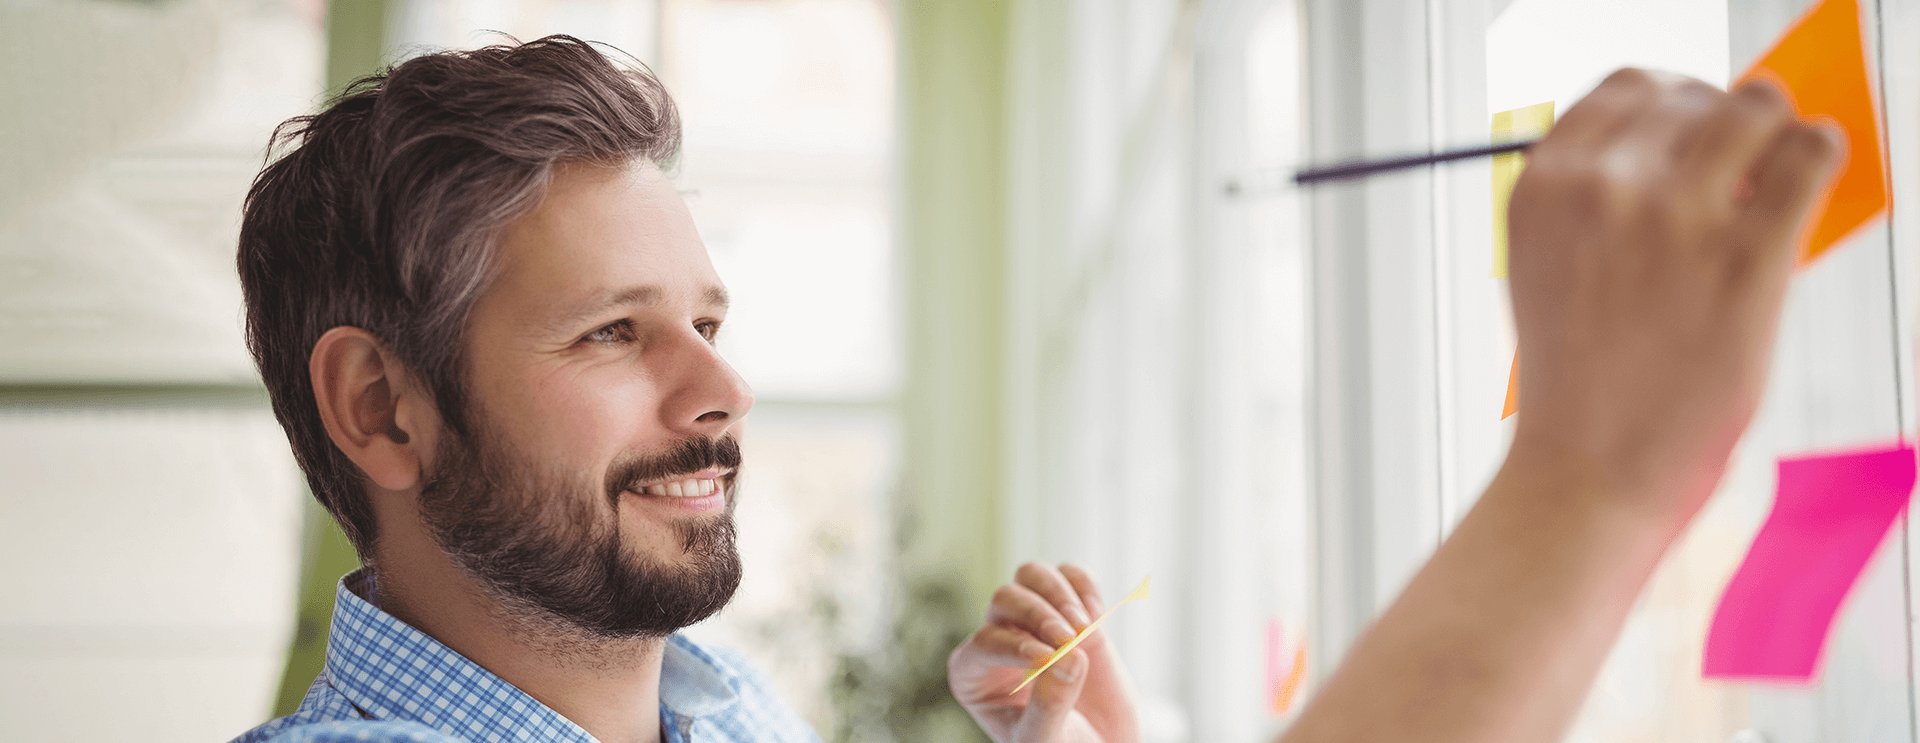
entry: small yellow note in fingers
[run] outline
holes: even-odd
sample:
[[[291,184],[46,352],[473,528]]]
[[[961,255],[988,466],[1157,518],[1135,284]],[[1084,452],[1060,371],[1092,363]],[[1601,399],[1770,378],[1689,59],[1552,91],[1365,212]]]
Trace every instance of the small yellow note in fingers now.
[[[1039,668],[1029,671],[1021,683],[1008,694],[1016,693],[1042,674],[1087,638],[1120,606],[1133,601],[1148,599],[1150,576],[1143,580],[1135,590],[1077,633],[1075,637],[1055,651]]]

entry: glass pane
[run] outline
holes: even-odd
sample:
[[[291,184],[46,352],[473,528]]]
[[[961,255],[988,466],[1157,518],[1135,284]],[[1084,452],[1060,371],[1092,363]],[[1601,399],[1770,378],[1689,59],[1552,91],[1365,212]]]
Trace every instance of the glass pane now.
[[[1252,464],[1262,515],[1263,540],[1254,553],[1266,570],[1264,665],[1261,714],[1271,735],[1298,711],[1309,696],[1310,669],[1328,660],[1309,656],[1313,590],[1312,493],[1307,475],[1307,373],[1309,353],[1307,311],[1310,284],[1306,274],[1306,246],[1300,193],[1293,189],[1265,189],[1249,198],[1248,246],[1252,269],[1251,330],[1247,338],[1256,394],[1252,399],[1255,449],[1267,456]],[[1303,138],[1300,12],[1294,1],[1272,2],[1248,37],[1246,63],[1247,169],[1283,168],[1300,160]]]
[[[898,374],[890,202],[893,110],[892,18],[878,0],[818,0],[746,3],[705,0],[670,0],[665,6],[663,71],[686,119],[687,146],[678,178],[721,274],[733,291],[735,304],[721,350],[762,397],[822,399],[881,399],[891,394]]]

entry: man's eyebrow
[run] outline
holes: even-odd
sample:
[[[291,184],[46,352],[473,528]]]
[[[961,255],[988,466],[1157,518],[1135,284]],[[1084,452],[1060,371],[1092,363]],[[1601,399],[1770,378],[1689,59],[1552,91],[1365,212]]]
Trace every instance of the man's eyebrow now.
[[[660,288],[653,285],[638,285],[620,289],[608,289],[598,292],[577,308],[555,319],[551,325],[556,331],[569,332],[578,324],[603,314],[614,307],[633,306],[648,306],[658,303],[663,295]]]
[[[664,292],[656,285],[638,285],[619,289],[609,289],[598,292],[578,308],[554,320],[551,326],[558,332],[571,332],[578,324],[603,314],[616,307],[650,306],[660,303]],[[725,310],[730,306],[729,295],[723,287],[710,286],[701,293],[709,307]]]

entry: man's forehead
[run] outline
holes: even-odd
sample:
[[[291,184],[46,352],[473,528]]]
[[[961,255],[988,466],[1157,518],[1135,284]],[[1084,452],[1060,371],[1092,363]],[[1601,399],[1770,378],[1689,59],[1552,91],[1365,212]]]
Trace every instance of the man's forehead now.
[[[546,230],[564,226],[582,219],[597,220],[620,215],[631,217],[645,214],[645,219],[656,221],[667,214],[685,212],[685,203],[681,190],[654,164],[644,159],[620,164],[568,161],[555,164],[534,207],[516,222],[530,226],[545,223]]]
[[[502,271],[498,287],[555,324],[620,306],[647,306],[667,302],[724,308],[728,301],[679,193],[652,164],[636,163],[623,166],[572,165],[557,169],[544,197],[531,213],[509,226],[502,241]]]

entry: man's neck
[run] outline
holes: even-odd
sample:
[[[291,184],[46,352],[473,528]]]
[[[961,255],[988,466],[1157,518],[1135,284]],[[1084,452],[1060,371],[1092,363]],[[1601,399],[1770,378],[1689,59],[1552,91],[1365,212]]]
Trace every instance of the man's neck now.
[[[662,736],[659,707],[659,687],[665,640],[604,641],[585,638],[573,629],[522,617],[493,600],[424,535],[382,534],[375,601],[382,610],[430,636],[574,722],[603,743],[658,743]]]

